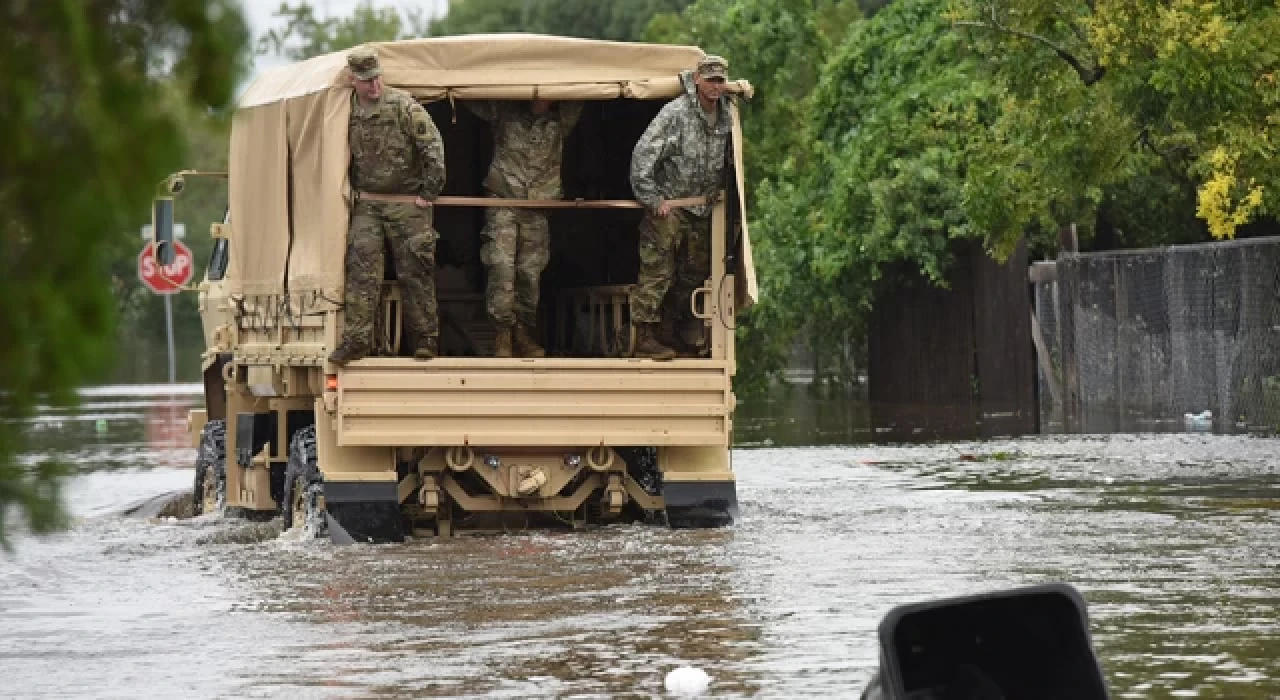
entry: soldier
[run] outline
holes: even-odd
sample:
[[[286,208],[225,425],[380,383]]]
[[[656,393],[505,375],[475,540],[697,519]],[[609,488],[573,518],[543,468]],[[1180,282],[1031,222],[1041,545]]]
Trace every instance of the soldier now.
[[[710,276],[710,200],[720,190],[731,123],[725,91],[728,63],[719,56],[705,56],[693,71],[680,74],[686,92],[663,107],[635,146],[631,166],[631,182],[636,198],[647,208],[639,230],[639,277],[631,298],[631,317],[637,328],[635,356],[669,360],[678,353],[671,345],[679,346],[681,355],[697,355],[697,349],[688,346],[676,335],[676,322],[691,316],[689,297]],[[707,195],[709,203],[674,208],[668,200]]]
[[[487,269],[487,310],[497,329],[494,357],[510,357],[514,354],[521,357],[543,357],[546,353],[534,338],[541,274],[550,259],[549,223],[545,212],[536,209],[491,207],[486,209],[485,242],[481,250],[481,258]],[[492,124],[495,154],[483,185],[486,193],[490,197],[525,199],[558,199],[562,198],[561,167],[564,142],[581,115],[582,103],[536,99],[529,103],[491,102],[466,103],[474,113]]]
[[[351,153],[350,180],[355,191],[346,253],[345,322],[342,342],[328,359],[339,366],[372,353],[374,307],[379,298],[384,266],[384,237],[390,245],[402,294],[406,324],[416,337],[414,359],[432,359],[438,353],[438,327],[434,277],[436,234],[432,227],[431,203],[443,189],[445,178],[443,139],[426,110],[405,92],[383,85],[377,55],[368,47],[352,50],[347,56],[354,89],[348,135]],[[412,202],[379,199],[380,195],[407,195],[415,197]]]

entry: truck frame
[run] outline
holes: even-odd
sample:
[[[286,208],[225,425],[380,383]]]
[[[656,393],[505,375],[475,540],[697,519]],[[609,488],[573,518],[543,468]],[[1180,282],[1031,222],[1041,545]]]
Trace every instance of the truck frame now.
[[[253,518],[283,517],[285,526],[326,533],[337,542],[392,541],[417,536],[638,520],[678,527],[715,527],[734,523],[739,511],[731,457],[735,314],[756,296],[741,183],[741,135],[736,112],[726,185],[713,206],[711,275],[689,301],[695,321],[678,330],[703,350],[695,356],[659,361],[628,356],[633,334],[627,303],[635,268],[620,251],[633,246],[638,209],[616,206],[591,218],[553,218],[553,235],[609,243],[565,247],[565,263],[547,269],[539,332],[550,350],[546,358],[492,358],[474,254],[438,269],[437,284],[442,329],[441,356],[424,363],[407,356],[397,283],[389,269],[380,300],[379,354],[338,367],[325,359],[341,337],[342,262],[351,189],[346,179],[345,129],[351,90],[343,83],[344,54],[336,53],[268,71],[248,89],[232,122],[228,219],[212,226],[214,251],[198,293],[206,344],[203,355],[205,408],[191,412],[189,425],[198,450],[195,483],[196,509]],[[658,107],[683,93],[679,74],[704,55],[698,49],[518,35],[414,40],[376,44],[387,84],[407,90],[427,106],[444,134],[450,180],[435,216],[443,245],[465,251],[475,249],[479,209],[446,205],[475,195],[488,158],[482,131],[455,104],[464,99],[581,99],[594,105],[573,159],[582,195],[624,195],[626,153]],[[750,96],[750,85],[741,80],[730,87],[735,96]]]

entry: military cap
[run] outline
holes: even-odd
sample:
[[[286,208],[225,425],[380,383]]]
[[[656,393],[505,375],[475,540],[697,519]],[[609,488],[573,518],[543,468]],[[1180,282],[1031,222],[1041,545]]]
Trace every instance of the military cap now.
[[[358,47],[347,54],[348,67],[355,78],[359,80],[370,80],[382,74],[376,53],[372,49],[365,47]]]
[[[698,62],[697,69],[697,73],[704,78],[719,78],[727,81],[727,62],[724,58],[714,55],[707,55]]]

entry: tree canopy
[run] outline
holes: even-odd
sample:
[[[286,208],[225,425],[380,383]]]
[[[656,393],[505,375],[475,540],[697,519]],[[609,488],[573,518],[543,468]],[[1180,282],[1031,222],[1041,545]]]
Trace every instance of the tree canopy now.
[[[1229,238],[1250,221],[1274,232],[1280,182],[1274,135],[1280,115],[1280,50],[1274,40],[1280,30],[1280,6],[1269,0],[966,0],[947,15],[1000,77],[1009,82],[1011,98],[1003,116],[1012,137],[1026,149],[1021,158],[1037,175],[1025,184],[1038,194],[1023,198],[1024,211],[1004,210],[1014,226],[1035,213],[1053,212],[1059,221],[1081,220],[1091,229],[1098,223],[1120,243],[1163,243],[1161,231],[1207,230],[1214,238]],[[1195,221],[1186,220],[1186,195],[1192,191]],[[1144,205],[1143,199],[1164,202],[1165,215]]]
[[[451,35],[481,33],[521,32],[628,41],[640,41],[652,17],[660,13],[677,12],[689,4],[689,0],[629,0],[625,2],[602,2],[598,0],[466,0],[452,3],[446,16],[430,23],[428,30],[431,35]]]
[[[182,165],[184,142],[180,117],[183,104],[205,109],[226,106],[243,69],[248,34],[237,4],[231,0],[102,0],[94,3],[10,2],[0,12],[7,40],[0,48],[0,63],[6,67],[0,86],[0,126],[6,135],[0,152],[0,302],[0,466],[0,542],[7,542],[7,523],[16,513],[37,533],[62,524],[58,477],[66,468],[25,454],[28,422],[38,404],[65,406],[76,402],[77,387],[102,376],[111,364],[115,319],[107,253],[125,236],[133,238],[162,177]]]
[[[952,34],[930,0],[898,0],[868,20],[852,23],[823,67],[813,88],[804,98],[791,156],[773,178],[759,182],[756,232],[767,299],[764,336],[790,338],[801,332],[814,352],[829,359],[824,365],[834,380],[852,382],[856,351],[865,335],[865,315],[873,303],[877,281],[887,267],[905,263],[939,284],[945,280],[953,239],[986,237],[965,212],[966,182],[982,165],[979,159],[1000,94],[999,87],[984,79],[960,38]]]
[[[601,2],[597,0],[469,0],[452,3],[447,16],[431,19],[418,8],[401,12],[397,7],[363,0],[348,17],[318,18],[313,4],[304,0],[296,3],[283,2],[274,15],[285,22],[284,28],[272,29],[258,40],[258,54],[274,54],[297,60],[352,47],[367,42],[419,37],[485,33],[521,32],[616,40],[639,41],[654,14],[679,12],[690,0],[631,0],[627,2]]]
[[[283,2],[273,16],[286,22],[284,27],[270,30],[257,40],[257,55],[277,55],[294,60],[300,60],[353,47],[367,42],[395,40],[427,35],[427,19],[421,9],[409,9],[404,15],[395,7],[374,5],[371,0],[366,0],[355,7],[352,16],[319,18],[313,6],[305,0],[297,3]]]

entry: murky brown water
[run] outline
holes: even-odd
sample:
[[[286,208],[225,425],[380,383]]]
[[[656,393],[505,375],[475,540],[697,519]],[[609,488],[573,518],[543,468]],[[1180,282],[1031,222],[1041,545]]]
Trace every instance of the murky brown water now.
[[[734,451],[743,522],[728,530],[682,532],[630,525],[574,534],[526,533],[344,548],[279,535],[276,524],[256,525],[209,516],[188,520],[137,520],[116,515],[121,505],[189,485],[191,451],[156,449],[163,400],[142,389],[133,396],[93,395],[76,415],[46,415],[38,426],[44,447],[81,467],[68,486],[68,502],[80,519],[73,530],[53,538],[18,538],[13,553],[0,555],[0,695],[24,697],[661,697],[665,672],[686,663],[708,671],[714,697],[855,697],[876,666],[875,625],[897,603],[1053,580],[1070,581],[1086,595],[1105,673],[1116,697],[1280,697],[1280,445],[1273,441],[1211,436],[1092,437],[904,447],[874,446],[763,448]],[[768,420],[739,420],[741,442],[784,444],[804,431],[793,423],[776,439],[777,412],[763,411]]]

